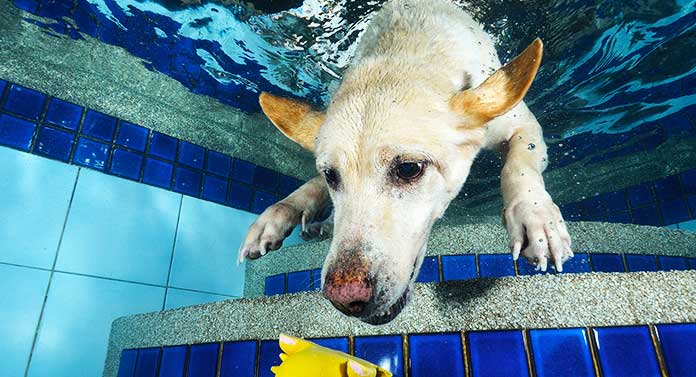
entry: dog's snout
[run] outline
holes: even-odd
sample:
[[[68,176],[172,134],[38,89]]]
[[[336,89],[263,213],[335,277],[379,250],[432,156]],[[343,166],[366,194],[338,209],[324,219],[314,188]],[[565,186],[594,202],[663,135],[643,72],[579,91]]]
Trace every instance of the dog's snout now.
[[[330,269],[325,278],[323,290],[323,295],[338,309],[346,315],[355,316],[361,316],[364,312],[366,307],[372,299],[374,286],[373,281],[369,273],[369,268],[364,264],[354,260],[352,263],[341,263],[341,267]]]

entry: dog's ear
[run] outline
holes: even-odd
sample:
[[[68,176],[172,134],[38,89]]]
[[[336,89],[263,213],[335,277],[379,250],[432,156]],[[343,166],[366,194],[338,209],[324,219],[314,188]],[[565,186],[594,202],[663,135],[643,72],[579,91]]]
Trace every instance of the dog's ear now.
[[[275,126],[286,136],[304,148],[310,151],[314,151],[316,135],[320,128],[324,120],[324,113],[315,110],[309,105],[297,100],[276,96],[262,91],[259,101],[263,111]]]
[[[541,62],[543,46],[541,40],[537,38],[519,55],[499,69],[478,87],[465,90],[457,94],[450,99],[450,108],[454,111],[463,115],[472,116],[485,123],[492,119],[505,113],[520,102],[531,85]]]

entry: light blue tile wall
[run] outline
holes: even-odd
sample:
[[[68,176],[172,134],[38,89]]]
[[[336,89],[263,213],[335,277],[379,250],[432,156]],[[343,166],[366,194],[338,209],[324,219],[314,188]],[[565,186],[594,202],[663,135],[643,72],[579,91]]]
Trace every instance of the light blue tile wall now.
[[[118,317],[136,313],[160,311],[166,288],[63,273],[55,273],[52,279],[28,375],[32,377],[57,377],[100,376],[103,370],[108,344],[111,322]]]
[[[75,182],[78,168],[2,147],[0,147],[0,214],[0,244],[2,248],[0,255],[0,262],[4,262],[48,269],[52,268],[71,196]]]
[[[236,254],[243,236],[256,215],[86,169],[68,165],[0,146],[0,308],[0,353],[5,361],[0,362],[0,377],[21,377],[29,364],[29,376],[99,376],[103,368],[111,322],[121,316],[235,298],[243,295],[244,267],[236,265]],[[296,230],[285,245],[302,242]]]
[[[23,376],[25,371],[44,298],[46,293],[50,272],[43,270],[4,265],[0,265],[0,287],[4,287],[0,293],[0,335],[0,354],[3,360],[0,364],[0,376]]]
[[[168,191],[104,174],[99,172],[82,169],[80,175],[59,253],[56,268],[63,271],[86,274],[151,284],[166,285],[168,272],[175,235],[181,195]]]

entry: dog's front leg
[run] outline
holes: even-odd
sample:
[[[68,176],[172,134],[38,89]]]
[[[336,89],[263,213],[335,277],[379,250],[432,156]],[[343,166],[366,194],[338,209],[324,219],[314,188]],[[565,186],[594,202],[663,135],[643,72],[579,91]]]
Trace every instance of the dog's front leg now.
[[[559,209],[545,189],[542,173],[547,164],[546,146],[542,134],[540,125],[535,121],[514,130],[510,139],[502,144],[505,161],[501,176],[501,185],[504,204],[503,213],[503,221],[510,236],[510,247],[515,261],[520,254],[543,271],[546,270],[549,257],[557,271],[562,271],[563,262],[574,255],[570,247],[571,240]]]
[[[240,263],[246,258],[255,259],[261,257],[271,250],[276,250],[280,248],[284,239],[288,237],[294,228],[301,223],[306,224],[322,214],[330,202],[330,199],[324,179],[318,176],[312,179],[281,201],[267,208],[250,227],[239,251],[238,259]]]

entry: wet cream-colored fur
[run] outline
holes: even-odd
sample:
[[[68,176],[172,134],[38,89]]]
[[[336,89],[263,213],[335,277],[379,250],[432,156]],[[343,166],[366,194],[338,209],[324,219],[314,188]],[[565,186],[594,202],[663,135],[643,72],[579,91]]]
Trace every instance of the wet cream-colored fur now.
[[[486,80],[501,67],[492,40],[466,12],[445,0],[392,0],[377,13],[362,36],[355,56],[325,112],[313,111],[303,118],[304,110],[277,111],[276,98],[262,95],[261,103],[270,119],[292,139],[314,150],[319,177],[310,181],[287,198],[266,210],[251,227],[238,258],[257,258],[280,247],[281,242],[296,225],[301,224],[306,235],[316,234],[317,225],[306,225],[333,202],[333,241],[323,269],[324,273],[345,260],[347,254],[359,250],[368,265],[375,282],[375,295],[367,313],[360,316],[364,320],[388,313],[402,296],[408,296],[424,256],[429,233],[434,222],[441,217],[466,180],[473,160],[481,148],[501,149],[505,159],[501,182],[504,204],[503,219],[510,235],[510,247],[515,259],[520,254],[545,270],[549,261],[559,270],[566,259],[572,256],[569,237],[560,212],[545,189],[541,174],[548,161],[540,124],[522,101],[518,103],[524,91],[515,99],[504,82],[509,75],[499,75],[503,80]],[[399,161],[422,161],[426,169],[416,182],[405,183],[394,179],[394,168]],[[323,176],[327,169],[334,169],[340,175],[340,184],[334,189],[328,189]],[[316,128],[314,141],[291,130],[302,118],[304,130]],[[501,114],[487,107],[497,99],[514,105]],[[533,58],[528,65],[534,66],[529,81],[535,76],[537,63]],[[453,100],[463,93],[470,95],[458,102]]]

